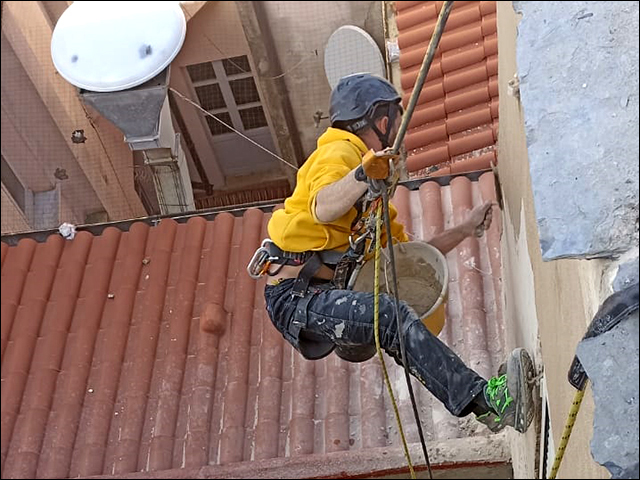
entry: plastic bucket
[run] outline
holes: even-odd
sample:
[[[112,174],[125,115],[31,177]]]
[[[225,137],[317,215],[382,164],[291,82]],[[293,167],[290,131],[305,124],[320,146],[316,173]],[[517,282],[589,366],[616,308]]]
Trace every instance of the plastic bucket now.
[[[394,245],[394,250],[398,283],[399,297],[415,310],[425,326],[436,336],[441,332],[445,322],[445,308],[448,292],[449,273],[445,257],[438,249],[424,242],[414,241]],[[374,258],[364,263],[361,269],[355,272],[356,277],[353,290],[358,291],[374,292]],[[381,251],[380,293],[387,293],[391,286],[392,279],[390,264],[386,255]]]

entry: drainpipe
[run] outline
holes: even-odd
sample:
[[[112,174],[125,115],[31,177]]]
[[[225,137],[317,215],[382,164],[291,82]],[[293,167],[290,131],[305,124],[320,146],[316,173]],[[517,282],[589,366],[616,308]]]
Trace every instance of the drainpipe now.
[[[81,99],[96,110],[124,133],[125,139],[132,151],[141,151],[145,163],[151,169],[161,214],[183,213],[195,210],[192,188],[185,155],[181,145],[180,134],[174,131],[168,97],[169,67],[155,77],[141,85],[127,90],[103,93],[84,90],[80,90]]]

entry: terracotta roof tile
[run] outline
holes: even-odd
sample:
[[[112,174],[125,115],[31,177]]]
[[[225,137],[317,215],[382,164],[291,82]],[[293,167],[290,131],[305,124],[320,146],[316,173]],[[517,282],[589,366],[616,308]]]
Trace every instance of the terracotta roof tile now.
[[[492,119],[496,119],[498,118],[499,110],[499,101],[497,97],[493,97],[490,103],[490,110]]]
[[[409,131],[405,141],[406,148],[411,152],[407,162],[408,168],[413,171],[440,163],[456,156],[467,154],[480,149],[493,146],[497,138],[497,122],[485,124],[492,121],[491,110],[489,105],[477,107],[473,111],[463,110],[456,116],[451,116],[446,122],[441,120]],[[483,127],[476,128],[480,121],[486,123],[480,123]]]
[[[444,82],[444,90],[448,93],[456,91],[474,84],[488,80],[488,74],[486,61],[482,61],[482,62],[445,74],[443,84]]]
[[[493,132],[491,127],[483,127],[485,128],[472,132],[464,132],[460,134],[452,135],[449,146],[449,150],[452,156],[460,155],[484,148],[494,144]]]
[[[403,29],[398,38],[399,47],[404,48],[421,43],[428,43],[437,23],[437,16],[406,29]],[[471,5],[466,8],[457,9],[451,12],[446,25],[445,32],[449,32],[472,23],[481,21],[482,17],[479,6],[477,3]]]
[[[7,274],[2,276],[2,302],[1,307],[2,317],[1,344],[2,358],[4,361],[4,355],[10,333],[20,301],[25,282],[36,246],[36,242],[27,240],[19,244],[18,248],[12,249],[11,255],[8,255],[9,247],[3,249],[3,255],[2,270]],[[6,265],[3,259],[6,258]]]
[[[473,24],[463,26],[457,29],[450,31],[446,29],[441,38],[436,54],[459,48],[472,43],[481,42],[483,39],[482,21],[478,21]],[[427,35],[418,42],[404,46],[400,51],[400,64],[403,69],[421,64],[429,43],[431,35]]]
[[[482,33],[485,38],[493,34],[497,34],[497,18],[496,13],[491,13],[493,14],[483,15],[481,23]]]
[[[449,150],[448,142],[438,142],[440,143],[430,145],[422,150],[410,151],[406,161],[406,165],[409,172],[413,172],[423,168],[436,165],[448,161],[451,157]]]
[[[443,83],[441,78],[427,83],[425,83],[418,99],[417,106],[428,102],[435,102],[445,97],[445,92]],[[410,95],[403,95],[403,103],[405,107],[408,103]]]
[[[485,37],[484,41],[484,45],[485,55],[487,57],[498,53],[497,33],[490,35]]]
[[[471,94],[474,89],[486,87],[488,83],[492,88],[490,96],[498,96],[492,94],[497,92],[497,64],[492,57],[478,64],[474,64],[446,74],[441,78],[425,83],[418,99],[417,105],[436,101],[444,96],[444,92],[447,92],[447,96],[451,95],[459,97],[461,95]],[[464,102],[465,106],[473,106],[477,104],[476,96]],[[403,103],[407,106],[410,95],[410,92],[403,95]],[[491,79],[495,78],[496,82],[494,87]],[[470,88],[471,92],[465,90]]]
[[[482,22],[476,22],[474,23],[465,25],[455,30],[448,33],[443,33],[440,43],[439,48],[441,52],[447,51],[460,48],[470,43],[481,42],[483,39],[483,35]]]
[[[356,455],[366,449],[400,445],[377,358],[361,364],[350,364],[333,355],[314,363],[301,358],[282,338],[267,318],[262,293],[265,283],[252,281],[243,269],[265,233],[269,214],[249,209],[242,218],[220,213],[212,222],[198,217],[181,224],[167,219],[154,227],[135,222],[126,233],[110,226],[99,237],[81,231],[72,242],[55,235],[39,245],[27,238],[14,247],[3,247],[2,280],[3,342],[6,347],[2,362],[2,478],[63,478],[94,475],[128,475],[135,471],[164,472],[212,465],[239,464],[280,457],[303,457],[309,477],[330,451]],[[498,273],[500,266],[498,221],[483,239],[470,239],[447,256],[451,275],[448,321],[441,337],[475,366],[484,374],[492,373],[502,354],[502,317],[494,299],[500,298]],[[459,177],[445,187],[429,181],[413,192],[399,186],[394,201],[410,234],[424,239],[459,221],[471,206],[496,195],[490,172],[475,182]],[[420,385],[415,387],[429,442],[485,433],[453,419]],[[410,443],[419,441],[409,401],[399,394],[399,407]],[[404,373],[391,361],[387,361],[393,385],[401,385]]]
[[[466,158],[459,160],[453,161],[440,167],[436,170],[431,172],[430,176],[436,177],[441,176],[447,176],[463,174],[481,170],[486,170],[492,167],[490,166],[496,163],[496,157],[495,150],[476,156]]]
[[[407,149],[412,150],[427,145],[448,139],[447,125],[444,119],[431,123],[426,127],[421,127],[410,131],[407,135],[405,141],[405,145]]]
[[[498,68],[498,59],[497,54],[489,56],[486,60],[486,66],[487,72],[490,77],[496,76],[497,78]]]
[[[482,15],[488,15],[496,12],[497,6],[495,1],[480,1],[480,8]]]
[[[448,117],[446,122],[448,132],[452,134],[472,129],[479,125],[483,125],[491,122],[492,118],[490,104],[486,104],[484,105],[479,105],[453,114]]]
[[[482,61],[486,58],[497,53],[497,33],[490,34],[492,35],[485,36],[481,42],[468,43],[459,48],[444,51],[441,55],[436,55],[433,61],[427,76],[427,81],[441,77],[444,72],[448,72],[474,64]],[[406,52],[415,60],[415,63],[402,69],[401,75],[403,88],[411,87],[417,77],[422,61],[424,53],[420,54],[415,50]],[[424,41],[428,42],[429,38]]]
[[[479,62],[482,62],[486,56],[485,44],[484,42],[478,45],[472,44],[460,49],[446,52],[443,53],[441,61],[442,65],[442,70],[447,73],[470,66]]]
[[[401,85],[403,89],[410,88],[415,82],[418,76],[420,68],[420,64],[403,69],[401,73]],[[428,82],[443,77],[443,72],[441,66],[441,60],[439,59],[433,61],[430,68],[425,81]]]
[[[489,86],[484,82],[470,85],[467,87],[447,95],[445,99],[445,111],[450,114],[490,101],[491,97],[489,91]]]
[[[420,23],[428,21],[437,17],[438,11],[436,8],[435,2],[413,1],[397,1],[395,2],[397,13],[396,20],[398,25],[398,29],[401,30],[407,29]]]
[[[489,90],[489,95],[493,98],[497,98],[498,96],[498,79],[497,74],[495,74],[490,77],[488,86]]]
[[[407,167],[411,175],[415,175],[425,168],[445,162],[456,164],[455,157],[472,152],[468,148],[484,149],[495,144],[497,129],[495,122],[498,116],[496,2],[456,2],[450,16],[411,121],[406,139],[406,147],[409,152]],[[403,103],[407,104],[443,2],[395,2],[398,12],[396,18],[399,34],[398,40],[400,48],[401,85],[404,90]],[[465,169],[475,165],[486,165],[486,161],[467,161]],[[490,128],[493,138],[490,144],[488,134],[478,132]],[[457,135],[467,130],[471,131],[468,135]],[[450,173],[454,167],[448,167]]]
[[[444,2],[440,1],[436,2],[412,1],[395,1],[398,12],[397,18],[398,28],[404,30],[421,23],[436,19],[441,8]],[[454,7],[462,8],[466,6],[481,3],[492,3],[490,2],[458,1]]]
[[[399,12],[406,10],[419,5],[424,8],[431,5],[425,5],[425,2],[419,1],[410,1],[404,0],[395,2],[396,8]],[[433,16],[437,15],[435,8],[435,5],[433,5]],[[434,4],[437,2],[428,2]]]
[[[443,100],[431,102],[417,106],[409,123],[409,129],[426,124],[425,123],[436,121],[440,119],[444,119],[446,115],[444,98]]]

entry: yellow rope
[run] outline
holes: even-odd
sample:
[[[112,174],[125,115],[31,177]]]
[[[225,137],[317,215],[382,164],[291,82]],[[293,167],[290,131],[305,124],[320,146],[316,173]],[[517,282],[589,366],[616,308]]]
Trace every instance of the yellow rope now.
[[[381,349],[379,333],[379,281],[381,238],[381,232],[382,202],[379,202],[377,209],[376,220],[376,235],[375,240],[376,244],[374,260],[374,330],[376,349],[382,368],[387,389],[392,403],[400,434],[405,455],[409,468],[412,480],[416,478],[404,432],[399,412],[390,381]],[[390,232],[387,232],[387,237],[390,238]]]
[[[570,437],[582,402],[588,381],[588,379],[582,390],[578,390],[575,395],[572,404],[568,417],[563,430],[560,444],[556,452],[556,456],[548,479],[555,479],[561,463]]]

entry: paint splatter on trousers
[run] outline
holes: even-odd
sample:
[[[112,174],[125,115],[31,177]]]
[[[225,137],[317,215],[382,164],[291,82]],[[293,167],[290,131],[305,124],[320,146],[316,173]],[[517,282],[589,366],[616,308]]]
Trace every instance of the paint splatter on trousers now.
[[[334,289],[329,283],[311,285],[305,297],[294,296],[291,292],[294,280],[290,279],[264,289],[267,310],[273,324],[289,343],[309,359],[308,347],[314,343],[339,346],[375,345],[374,334],[374,295],[370,293]],[[458,356],[424,326],[415,312],[405,302],[401,302],[399,310],[409,371],[455,416],[468,415],[471,402],[483,389],[486,381],[475,372],[466,366]],[[381,294],[379,300],[380,343],[382,347],[397,363],[402,364],[398,331],[395,316],[394,300],[386,294]]]

